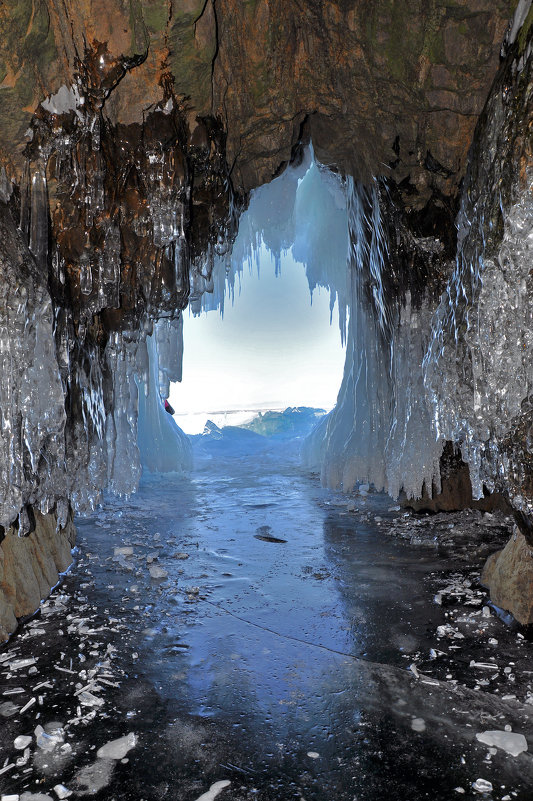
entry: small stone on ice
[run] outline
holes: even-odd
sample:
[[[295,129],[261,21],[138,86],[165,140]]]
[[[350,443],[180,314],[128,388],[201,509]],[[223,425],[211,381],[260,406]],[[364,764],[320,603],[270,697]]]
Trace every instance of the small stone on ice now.
[[[308,753],[307,751],[307,756],[312,759],[317,759],[319,758],[319,754],[318,752],[310,751]]]
[[[521,734],[508,731],[491,730],[476,734],[477,740],[489,746],[495,746],[500,749],[513,756],[517,756],[522,753],[528,750],[528,745],[525,737]]]
[[[134,733],[130,733],[127,735],[107,743],[97,750],[97,757],[103,759],[122,760],[130,750],[136,746],[137,742],[137,738]]]
[[[16,737],[14,741],[14,746],[16,750],[23,750],[31,744],[32,740],[32,736],[23,735],[19,735],[21,736]]]
[[[493,786],[491,782],[481,778],[478,778],[472,785],[473,789],[480,793],[485,793],[493,791]]]
[[[426,730],[426,726],[425,721],[421,718],[414,718],[411,722],[411,727],[413,731],[418,732],[423,732]]]

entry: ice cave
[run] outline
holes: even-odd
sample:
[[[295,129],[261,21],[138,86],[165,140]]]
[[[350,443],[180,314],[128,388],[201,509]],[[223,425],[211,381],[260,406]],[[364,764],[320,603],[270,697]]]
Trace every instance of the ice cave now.
[[[449,801],[454,798],[529,801],[533,796],[533,195],[533,5],[531,0],[308,0],[118,0],[70,2],[7,0],[0,13],[0,557],[0,801],[50,801],[88,797],[116,801]],[[241,309],[234,345],[215,363],[235,309]],[[217,320],[203,346],[198,320]],[[303,290],[306,310],[321,311],[300,329]],[[184,417],[205,415],[198,430],[188,430]]]

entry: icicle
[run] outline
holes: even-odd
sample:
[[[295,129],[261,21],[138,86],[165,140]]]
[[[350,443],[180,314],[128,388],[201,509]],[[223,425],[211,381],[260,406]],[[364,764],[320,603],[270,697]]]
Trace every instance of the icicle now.
[[[13,186],[6,173],[5,167],[2,167],[0,171],[0,200],[5,203],[9,202],[12,196],[13,190]]]
[[[47,266],[48,246],[48,239],[49,235],[48,224],[48,200],[45,167],[42,165],[38,165],[31,179],[31,212],[29,234],[29,246],[40,269],[45,271]]]
[[[19,513],[18,518],[18,537],[25,537],[30,532],[31,526],[30,520],[27,507],[23,506]]]
[[[82,294],[87,296],[91,294],[93,287],[93,282],[91,264],[90,252],[84,251],[80,257],[79,261],[80,273],[80,290]]]
[[[192,467],[192,452],[189,439],[176,424],[171,416],[164,410],[159,384],[162,371],[158,353],[157,336],[147,337],[147,345],[150,365],[147,392],[139,392],[139,421],[138,440],[143,468],[152,473],[182,472]],[[160,335],[163,347],[168,347],[167,328],[163,326],[165,333]],[[168,351],[165,357],[168,365]],[[173,352],[173,358],[179,349]]]

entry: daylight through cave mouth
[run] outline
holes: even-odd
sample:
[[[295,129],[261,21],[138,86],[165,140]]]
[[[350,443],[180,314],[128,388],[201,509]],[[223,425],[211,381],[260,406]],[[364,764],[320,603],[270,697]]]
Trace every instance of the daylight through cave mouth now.
[[[197,320],[156,321],[153,336],[147,338],[151,378],[146,387],[141,389],[138,439],[143,465],[150,472],[178,471],[191,465],[189,443],[164,412],[162,402],[169,398],[178,422],[186,411],[223,413],[301,405],[324,406],[328,412],[303,443],[303,464],[321,473],[324,485],[349,491],[360,481],[397,497],[402,490],[410,497],[419,499],[425,490],[440,490],[440,457],[445,439],[435,434],[434,415],[426,393],[423,359],[431,339],[431,321],[434,305],[416,284],[400,286],[391,267],[398,235],[394,228],[394,207],[385,182],[375,181],[369,189],[318,164],[311,145],[278,178],[252,192],[248,208],[240,215],[238,235],[230,247],[219,241],[202,268],[192,273],[189,304],[192,315],[223,316],[226,310],[242,309],[241,329],[223,364],[211,369],[205,350],[198,349],[194,369],[204,382],[186,394],[188,375],[183,375],[184,327],[191,330],[192,349],[198,347]],[[269,286],[274,286],[282,297],[287,317],[297,318],[297,303],[294,297],[296,270],[305,281],[312,303],[322,289],[329,294],[329,321],[338,318],[340,341],[347,348],[342,383],[330,367],[321,373],[319,360],[313,365],[313,341],[326,339],[316,325],[304,344],[309,358],[308,377],[291,367],[286,341],[299,334],[281,326],[282,308],[267,308]],[[264,378],[258,395],[249,394],[260,366],[257,362],[263,349],[284,363]],[[287,372],[300,391],[282,403],[276,393],[282,391]],[[264,313],[270,330],[259,345],[255,328]],[[237,393],[230,402],[220,385],[231,386],[235,378]],[[248,285],[252,286],[248,309],[244,305]],[[253,287],[251,271],[257,271],[259,280]]]
[[[157,359],[158,392],[148,392],[146,402],[140,392],[139,443],[143,465],[151,472],[165,471],[184,456],[183,440],[162,412],[158,396],[169,400],[177,423],[188,434],[200,434],[207,419],[216,424],[248,422],[256,413],[305,406],[330,411],[335,403],[342,377],[350,285],[348,217],[345,188],[341,179],[315,161],[311,148],[305,150],[298,166],[290,166],[279,178],[253,192],[247,209],[240,216],[238,233],[230,252],[216,253],[208,275],[191,287],[190,310],[175,324],[158,323],[149,344],[150,361]],[[169,347],[175,347],[173,372],[165,367]],[[172,343],[162,340],[162,331],[170,331]],[[154,434],[153,416],[164,435]],[[169,451],[179,439],[174,459]]]

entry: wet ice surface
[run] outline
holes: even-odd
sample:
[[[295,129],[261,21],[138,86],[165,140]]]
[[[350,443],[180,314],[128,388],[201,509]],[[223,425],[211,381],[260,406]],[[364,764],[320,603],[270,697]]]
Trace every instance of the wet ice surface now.
[[[471,513],[420,518],[389,510],[394,504],[385,496],[363,495],[350,499],[320,488],[315,478],[300,471],[287,442],[259,452],[256,439],[243,437],[236,458],[225,458],[221,443],[202,448],[191,480],[146,482],[130,501],[111,501],[93,518],[78,522],[79,552],[75,566],[37,616],[0,651],[0,793],[24,800],[33,798],[91,797],[129,801],[220,799],[224,801],[303,799],[310,801],[447,800],[451,798],[530,799],[533,782],[533,725],[531,648],[527,636],[504,625],[490,610],[476,580],[482,560],[507,537],[502,518]]]

